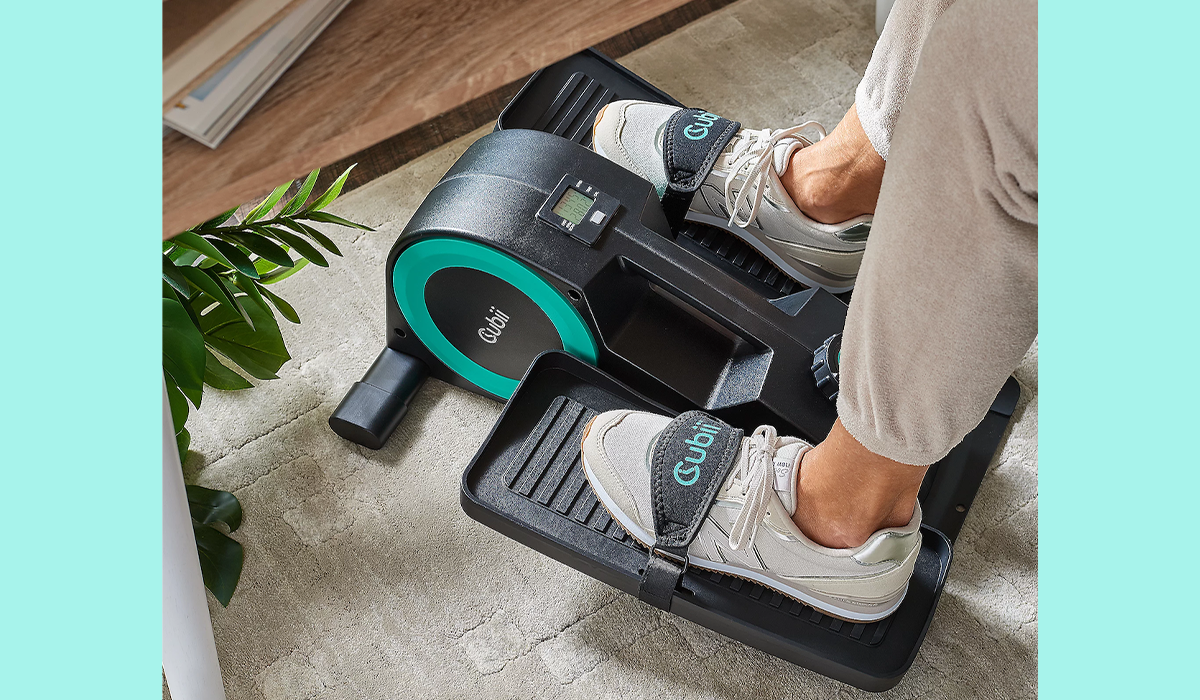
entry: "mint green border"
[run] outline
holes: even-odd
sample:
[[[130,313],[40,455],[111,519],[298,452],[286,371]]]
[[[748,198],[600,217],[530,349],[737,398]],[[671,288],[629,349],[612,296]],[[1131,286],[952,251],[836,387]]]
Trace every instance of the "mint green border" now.
[[[1197,197],[1196,42],[1200,3],[1044,2],[1040,10],[1041,222],[1048,234],[1040,239],[1040,405],[1039,620],[1040,653],[1039,698],[1177,698],[1195,693],[1195,645],[1190,603],[1200,571],[1188,548],[1200,497],[1196,398],[1200,393]],[[123,3],[8,3],[4,11],[9,32],[0,46],[10,107],[0,118],[6,135],[0,187],[12,209],[4,242],[5,378],[2,420],[7,566],[0,580],[0,658],[6,698],[161,698],[160,340],[158,236],[161,224],[161,0]],[[945,629],[937,619],[929,636],[948,635],[987,659],[989,647],[1012,642],[975,635],[976,627]],[[1001,533],[991,546],[1004,546],[1009,524],[974,511],[972,528]],[[992,585],[958,563],[951,570],[952,586]],[[999,693],[989,676],[1006,670],[982,665],[976,694]],[[984,488],[1003,487],[1001,462]],[[933,662],[921,657],[902,688]],[[945,663],[974,663],[967,652]],[[106,300],[88,311],[86,300]]]
[[[0,696],[13,699],[63,698],[95,700],[161,698],[162,406],[161,333],[161,0],[125,2],[4,3],[0,61],[5,66],[1,192],[5,208],[0,302],[3,306],[0,355],[5,367],[0,406],[0,474],[3,478],[5,536],[0,571]]]
[[[1200,523],[1200,455],[1197,400],[1200,395],[1200,233],[1195,206],[1200,197],[1197,68],[1200,2],[1042,2],[1039,9],[1040,226],[1046,234],[1039,237],[1039,615],[1035,621],[1039,642],[1039,698],[1197,698],[1196,608],[1200,562],[1191,547]],[[978,525],[1002,536],[1012,532],[1004,518]],[[997,536],[989,547],[1009,547]]]
[[[415,243],[400,254],[393,269],[393,287],[400,310],[422,343],[452,370],[482,389],[505,399],[510,397],[520,382],[491,371],[474,362],[450,343],[434,323],[425,304],[424,290],[429,277],[439,270],[450,267],[470,268],[491,274],[503,279],[525,294],[546,313],[558,332],[565,351],[592,364],[597,363],[598,351],[596,343],[581,315],[559,292],[539,275],[511,257],[483,244],[457,238],[431,238]]]

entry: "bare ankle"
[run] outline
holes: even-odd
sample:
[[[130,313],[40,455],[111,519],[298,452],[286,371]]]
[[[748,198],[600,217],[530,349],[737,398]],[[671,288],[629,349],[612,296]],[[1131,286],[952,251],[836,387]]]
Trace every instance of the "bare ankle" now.
[[[793,519],[804,534],[817,543],[832,548],[858,547],[881,528],[905,526],[911,519],[926,467],[907,465],[873,454],[855,440],[838,421],[826,440],[804,455],[798,479],[796,509]]]
[[[863,214],[873,214],[878,199],[885,163],[871,144],[858,120],[856,108],[852,106],[846,116],[826,138],[810,147],[796,151],[782,179],[785,188],[799,209],[814,220],[824,223],[839,223]]]

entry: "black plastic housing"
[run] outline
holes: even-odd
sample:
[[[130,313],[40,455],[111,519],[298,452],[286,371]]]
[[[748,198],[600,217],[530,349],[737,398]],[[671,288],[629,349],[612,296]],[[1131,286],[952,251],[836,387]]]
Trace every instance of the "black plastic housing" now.
[[[815,350],[844,326],[847,305],[842,299],[789,278],[724,231],[693,224],[671,231],[652,184],[587,149],[592,118],[609,100],[623,98],[675,101],[602,55],[586,51],[536,73],[498,120],[498,130],[473,144],[426,197],[393,246],[386,263],[387,346],[362,382],[355,385],[329,422],[340,435],[369,446],[381,445],[403,414],[425,371],[453,385],[490,395],[443,364],[419,338],[397,306],[392,269],[407,247],[429,238],[448,237],[478,242],[516,259],[554,287],[579,313],[599,346],[595,368],[558,351],[539,356],[463,476],[461,502],[467,514],[514,539],[627,592],[636,593],[646,555],[597,505],[577,463],[580,432],[588,413],[622,407],[673,413],[699,408],[746,430],[765,423],[815,442],[825,438],[837,413],[811,372]],[[927,475],[920,494],[926,523],[923,549],[905,602],[893,616],[870,625],[846,623],[739,579],[690,571],[670,610],[734,638],[858,687],[879,691],[895,685],[913,661],[930,623],[948,569],[951,549],[1020,393],[1011,378],[983,422]],[[596,235],[573,236],[537,216],[567,175],[597,186],[619,204]]]
[[[400,254],[410,245],[430,237],[457,237],[495,247],[530,267],[561,292],[581,314],[599,344],[598,366],[653,399],[680,411],[696,405],[735,425],[769,423],[811,439],[823,439],[835,417],[835,409],[818,390],[810,371],[813,350],[843,326],[847,305],[824,290],[804,289],[802,303],[785,310],[702,257],[676,243],[650,183],[584,147],[543,132],[510,129],[485,135],[463,154],[415,212],[388,256],[387,308],[389,348],[420,358],[437,378],[480,393],[487,393],[446,367],[414,334],[396,303],[391,270]],[[591,246],[541,221],[535,215],[567,172],[601,187],[622,203],[598,240]]]
[[[586,422],[598,412],[622,408],[674,414],[598,370],[562,353],[546,352],[533,365],[462,478],[461,505],[470,516],[508,536],[634,596],[649,554],[600,507],[582,472],[578,446]],[[928,628],[950,564],[951,546],[946,536],[926,524],[922,547],[906,599],[894,615],[874,623],[844,622],[754,583],[694,568],[687,572],[671,604],[670,611],[779,657],[866,690],[883,691],[895,685],[911,665]]]
[[[597,51],[588,49],[540,70],[526,83],[497,119],[496,130],[529,129],[550,133],[586,147],[591,147],[591,128],[596,116],[605,105],[616,100],[634,99],[683,106],[668,94]]]
[[[372,449],[380,450],[407,412],[410,401],[429,374],[428,367],[417,358],[385,347],[360,381],[353,385],[328,420],[331,429],[341,437]]]

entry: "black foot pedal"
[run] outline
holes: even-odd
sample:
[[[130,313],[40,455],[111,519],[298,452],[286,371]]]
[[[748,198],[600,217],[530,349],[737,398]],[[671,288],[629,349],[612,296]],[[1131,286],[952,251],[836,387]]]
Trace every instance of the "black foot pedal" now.
[[[583,474],[578,449],[586,423],[595,413],[621,408],[675,414],[641,396],[595,368],[565,354],[551,351],[538,358],[509,402],[493,431],[462,477],[461,504],[471,517],[522,543],[632,595],[637,595],[647,551],[629,537],[598,503]],[[692,569],[685,574],[670,606],[674,613],[791,662],[867,690],[882,691],[894,686],[909,668],[924,637],[943,586],[951,555],[949,539],[936,530],[924,527],[922,548],[906,600],[892,617],[865,624],[841,621],[761,586],[721,574]],[[568,590],[553,595],[573,595]]]
[[[587,49],[540,70],[533,76],[499,115],[495,130],[514,129],[531,129],[552,133],[587,147],[591,147],[591,128],[596,116],[603,107],[616,100],[633,99],[683,106],[664,92],[604,55],[592,49]]]

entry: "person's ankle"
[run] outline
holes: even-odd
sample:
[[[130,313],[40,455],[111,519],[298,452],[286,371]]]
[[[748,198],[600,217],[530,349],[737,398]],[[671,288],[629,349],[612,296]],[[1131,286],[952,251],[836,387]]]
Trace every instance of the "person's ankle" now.
[[[877,202],[885,163],[871,144],[857,117],[856,107],[852,106],[849,112],[828,136],[812,146],[796,151],[781,178],[784,187],[798,208],[811,218],[822,223],[839,223],[863,214],[873,214]]]
[[[796,509],[793,520],[805,535],[818,544],[833,548],[847,548],[859,546],[881,528],[905,526],[911,519],[926,468],[899,463],[869,452],[848,433],[838,421],[826,440],[803,456],[797,486]]]

